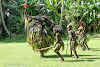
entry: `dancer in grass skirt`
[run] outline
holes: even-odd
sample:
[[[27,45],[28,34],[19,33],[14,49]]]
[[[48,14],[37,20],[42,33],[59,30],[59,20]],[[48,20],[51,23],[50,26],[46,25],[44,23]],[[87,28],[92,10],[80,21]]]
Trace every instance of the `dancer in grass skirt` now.
[[[76,36],[75,32],[72,30],[72,25],[70,23],[67,27],[68,33],[68,39],[70,43],[70,47],[71,53],[70,55],[72,56],[72,51],[74,54],[74,58],[78,58],[77,51],[76,53],[76,49],[78,45],[78,44],[76,40],[77,39]]]
[[[78,33],[77,31],[78,36],[78,40],[80,47],[81,45],[82,50],[84,50],[89,49],[87,43],[88,39],[85,31],[85,26],[82,22],[78,22]]]
[[[58,46],[56,48],[54,42],[56,38],[57,44],[59,44],[57,43],[61,44],[61,40],[59,43],[59,38],[57,37],[61,37],[58,33],[58,31],[56,27],[56,25],[55,25],[45,16],[41,14],[38,15],[34,17],[32,17],[30,16],[25,19],[25,28],[27,32],[27,41],[32,47],[34,51],[39,51],[41,56],[43,57],[45,52],[47,52],[49,49],[54,48],[54,52],[60,57],[63,62],[64,60],[60,53],[59,52],[61,46]],[[56,29],[57,32],[54,32],[53,29]],[[58,38],[58,42],[57,40]]]

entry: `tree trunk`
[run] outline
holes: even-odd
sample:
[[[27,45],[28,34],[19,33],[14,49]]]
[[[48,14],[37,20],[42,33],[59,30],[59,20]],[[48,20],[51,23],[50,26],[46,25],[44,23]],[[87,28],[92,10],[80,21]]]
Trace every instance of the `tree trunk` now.
[[[1,13],[0,16],[0,36],[2,32],[2,23],[1,20],[2,22],[1,17]]]
[[[2,24],[1,13],[0,14],[0,36],[2,32]],[[1,9],[1,5],[0,7]],[[0,4],[1,4],[1,3],[0,2]]]
[[[0,0],[0,25],[3,25],[4,29],[10,37],[10,32],[9,32],[5,23],[3,10],[2,3],[2,1],[5,1],[3,0]]]

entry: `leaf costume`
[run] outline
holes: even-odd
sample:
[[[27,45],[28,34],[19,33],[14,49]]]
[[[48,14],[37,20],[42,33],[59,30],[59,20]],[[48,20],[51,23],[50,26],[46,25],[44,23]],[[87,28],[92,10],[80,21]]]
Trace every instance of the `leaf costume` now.
[[[48,18],[43,15],[38,15],[34,17],[30,16],[25,19],[25,28],[27,32],[27,42],[32,46],[33,50],[38,49],[49,47],[52,45],[54,45],[54,35],[52,29],[52,27],[50,27],[52,23],[51,22]]]
[[[56,49],[54,49],[54,52],[59,56],[62,61],[64,61],[64,59],[59,52],[60,48],[63,46],[64,49],[64,44],[62,40],[61,41],[61,36],[60,36],[63,32],[62,31],[62,27],[58,25],[53,24],[47,17],[41,14],[40,14],[34,17],[30,16],[26,17],[25,22],[25,29],[27,33],[27,42],[32,46],[33,50],[40,51],[40,55],[43,57],[44,56],[44,52],[47,52],[51,47],[52,49],[55,45],[59,44],[61,46],[56,46]],[[57,37],[57,33],[60,33],[58,35],[60,38],[60,43],[58,39],[58,42],[56,37],[55,37],[55,33]],[[54,44],[55,38],[56,39],[57,43],[56,41],[57,44]]]

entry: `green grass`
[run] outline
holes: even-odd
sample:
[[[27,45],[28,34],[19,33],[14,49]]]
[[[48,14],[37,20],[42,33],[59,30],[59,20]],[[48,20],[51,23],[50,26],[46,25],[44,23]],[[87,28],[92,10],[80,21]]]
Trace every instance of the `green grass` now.
[[[90,50],[88,51],[82,51],[79,46],[78,49],[77,48],[79,57],[78,59],[73,58],[69,56],[69,49],[67,54],[66,56],[66,51],[63,51],[61,52],[64,57],[65,61],[63,62],[59,61],[57,56],[56,55],[53,51],[54,50],[50,50],[48,53],[44,54],[47,56],[43,58],[42,59],[39,55],[39,53],[32,51],[32,49],[26,42],[22,40],[23,41],[18,40],[20,41],[11,41],[7,40],[3,41],[0,41],[0,67],[100,67],[100,38],[92,38],[88,43],[88,44],[90,48]],[[66,40],[65,43],[66,45]]]

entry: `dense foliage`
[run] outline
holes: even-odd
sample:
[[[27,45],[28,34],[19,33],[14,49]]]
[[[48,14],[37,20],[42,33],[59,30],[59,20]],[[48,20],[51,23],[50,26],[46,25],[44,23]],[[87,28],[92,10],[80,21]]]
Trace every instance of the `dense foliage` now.
[[[98,0],[6,0],[4,4],[2,4],[6,7],[3,7],[4,11],[4,12],[6,25],[8,29],[11,33],[12,36],[12,34],[15,35],[24,34],[24,22],[25,16],[35,16],[39,14],[43,14],[49,17],[53,22],[53,23],[62,25],[64,28],[67,24],[72,23],[74,27],[75,30],[76,28],[77,21],[78,22],[83,22],[85,23],[87,28],[87,32],[99,32],[100,30],[100,24],[98,23],[99,19],[99,17],[98,17],[100,13],[100,1]],[[8,14],[5,14],[6,13],[8,13],[9,11],[9,16],[5,16]],[[5,31],[4,33],[6,33]]]

